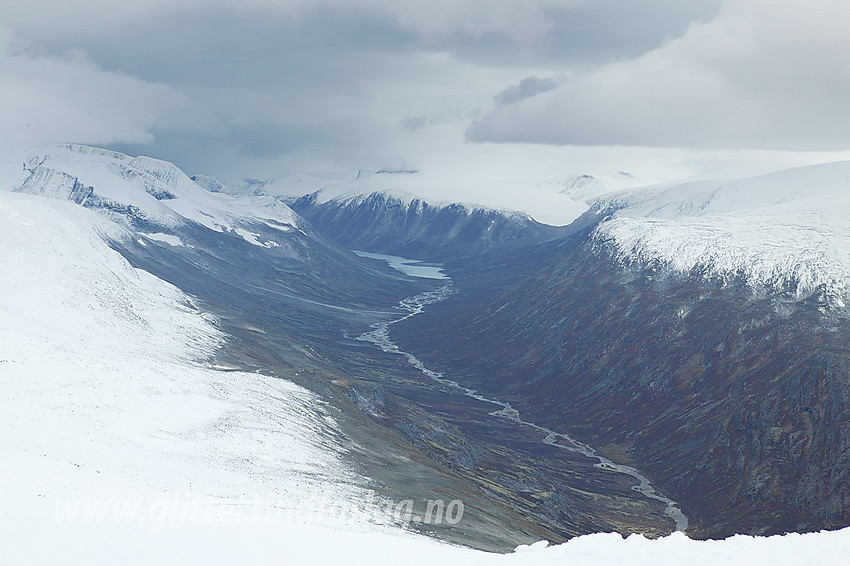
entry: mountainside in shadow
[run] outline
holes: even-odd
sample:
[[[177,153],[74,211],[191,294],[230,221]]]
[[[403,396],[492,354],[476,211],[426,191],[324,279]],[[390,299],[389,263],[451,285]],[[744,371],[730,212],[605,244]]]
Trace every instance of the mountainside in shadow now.
[[[323,308],[328,314],[350,306],[386,304],[380,295],[402,298],[416,284],[414,280],[382,265],[364,262],[349,250],[322,235],[281,201],[271,197],[237,196],[205,190],[171,163],[144,157],[135,157],[97,148],[79,145],[47,147],[26,157],[21,183],[13,191],[69,201],[97,212],[117,224],[113,245],[162,278],[189,289],[191,279],[221,283],[220,300],[225,304],[237,291],[256,294],[269,293],[309,309]]]
[[[509,403],[532,421],[590,443],[613,460],[640,468],[662,492],[679,502],[691,521],[688,533],[702,537],[722,537],[737,533],[758,534],[840,528],[850,523],[850,317],[846,308],[848,164],[830,164],[737,182],[710,182],[621,193],[601,199],[584,218],[585,228],[566,238],[523,254],[500,252],[468,261],[446,262],[460,292],[393,330],[400,345],[449,378]]]
[[[565,233],[564,228],[541,224],[525,214],[457,203],[434,203],[416,197],[395,195],[390,192],[375,192],[324,199],[321,192],[304,196],[290,203],[292,208],[306,218],[324,234],[349,248],[434,261],[477,254],[500,248],[525,246],[554,239]]]

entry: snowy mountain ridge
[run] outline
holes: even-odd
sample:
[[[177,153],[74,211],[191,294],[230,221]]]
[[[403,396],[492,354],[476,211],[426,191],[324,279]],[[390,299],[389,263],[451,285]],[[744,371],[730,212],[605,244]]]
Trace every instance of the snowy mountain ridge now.
[[[632,174],[622,171],[618,171],[614,174],[588,173],[566,176],[547,180],[538,184],[538,189],[553,190],[575,201],[587,203],[591,202],[602,195],[630,187],[641,186],[645,184]]]
[[[622,262],[661,266],[682,274],[699,270],[707,276],[726,280],[740,277],[751,286],[790,290],[799,299],[820,290],[832,305],[843,309],[850,297],[850,161],[794,169],[738,181],[709,181],[662,185],[604,196],[594,202],[591,209],[611,216],[597,227],[594,233],[594,243],[611,250]]]
[[[171,163],[147,157],[132,157],[116,152],[85,146],[71,144],[44,148],[17,158],[23,162],[23,180],[19,183],[10,179],[4,183],[14,191],[67,200],[86,207],[99,210],[118,223],[144,229],[148,232],[172,232],[187,222],[193,222],[218,232],[233,232],[255,245],[270,246],[271,242],[258,242],[251,227],[257,223],[282,233],[298,230],[297,215],[286,205],[276,198],[216,193],[206,190]],[[9,170],[10,156],[4,155]]]
[[[511,209],[458,200],[437,198],[427,196],[432,190],[433,180],[420,174],[418,170],[394,170],[380,169],[359,171],[354,179],[339,181],[323,180],[302,175],[293,175],[266,182],[253,182],[243,187],[252,189],[253,194],[259,195],[278,196],[290,202],[312,195],[315,204],[322,205],[332,201],[344,206],[361,204],[374,195],[381,195],[395,205],[415,210],[426,205],[434,210],[449,207],[460,207],[470,212],[477,211],[492,211],[507,215],[531,217],[526,213]]]
[[[402,189],[387,188],[368,192],[353,191],[347,192],[339,192],[327,189],[323,189],[315,193],[315,203],[319,205],[333,202],[343,207],[358,206],[375,198],[379,197],[391,205],[405,209],[412,213],[421,212],[423,208],[427,207],[433,210],[452,208],[471,213],[478,211],[483,212],[494,212],[508,218],[531,220],[531,216],[524,212],[465,202],[456,202],[430,199]]]

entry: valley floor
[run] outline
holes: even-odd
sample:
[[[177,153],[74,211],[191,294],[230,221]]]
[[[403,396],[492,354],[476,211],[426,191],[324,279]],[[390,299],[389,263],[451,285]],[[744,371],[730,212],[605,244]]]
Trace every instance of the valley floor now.
[[[0,513],[0,564],[266,563],[299,564],[628,564],[822,564],[850,554],[850,530],[760,539],[740,536],[724,541],[692,541],[680,533],[656,540],[612,534],[585,535],[553,548],[537,544],[506,555],[491,554],[442,543],[391,524],[370,481],[351,468],[343,456],[351,447],[327,404],[317,395],[284,379],[212,366],[210,360],[227,338],[184,292],[134,267],[104,242],[116,228],[98,215],[70,203],[0,192],[0,400],[0,482],[3,498]]]

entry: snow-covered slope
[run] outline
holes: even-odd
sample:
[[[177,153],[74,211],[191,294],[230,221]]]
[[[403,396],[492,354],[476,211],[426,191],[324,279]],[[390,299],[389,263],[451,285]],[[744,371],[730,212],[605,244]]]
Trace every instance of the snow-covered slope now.
[[[121,235],[123,229],[99,215],[68,202],[0,191],[0,392],[3,408],[0,412],[0,479],[4,496],[0,533],[3,563],[17,563],[38,549],[28,545],[52,526],[66,537],[80,531],[96,536],[96,521],[83,510],[60,525],[60,510],[71,513],[76,506],[125,504],[135,508],[130,530],[137,531],[170,525],[162,514],[164,500],[202,506],[202,511],[250,512],[258,497],[282,512],[302,510],[319,501],[343,501],[362,508],[362,519],[375,501],[362,479],[345,466],[335,424],[315,394],[284,380],[254,374],[218,371],[207,362],[226,339],[209,316],[197,310],[190,298],[174,287],[130,265],[105,242]],[[86,541],[65,540],[57,546],[78,562]],[[99,522],[109,525],[118,509],[108,509]]]
[[[99,210],[112,219],[149,232],[173,232],[189,221],[219,232],[234,232],[256,245],[272,245],[268,242],[260,242],[252,235],[251,226],[259,222],[265,227],[286,233],[297,229],[297,216],[284,204],[273,197],[239,196],[213,193],[201,187],[171,163],[146,157],[131,157],[120,153],[81,145],[69,144],[49,147],[27,152],[3,151],[5,178],[15,177],[8,174],[15,168],[11,165],[23,163],[24,177],[18,186],[8,187],[18,192],[41,195],[71,201],[86,207]]]
[[[59,145],[33,149],[0,150],[0,186],[8,191],[38,195],[71,202],[94,211],[128,229],[124,237],[113,245],[134,265],[141,266],[187,291],[213,301],[234,301],[233,290],[275,293],[276,300],[287,297],[297,305],[307,298],[328,306],[328,312],[355,302],[362,304],[380,303],[375,291],[398,292],[406,285],[393,271],[362,261],[349,250],[322,236],[283,202],[270,196],[221,192],[222,184],[209,177],[198,177],[200,184],[220,192],[210,192],[169,162],[78,145]],[[266,301],[261,297],[239,296],[243,306]],[[261,290],[255,287],[257,277],[265,277],[266,285]],[[297,310],[281,307],[279,311],[298,318]],[[310,332],[302,328],[292,330]]]
[[[538,189],[545,191],[554,191],[573,201],[587,205],[602,195],[632,187],[642,186],[647,184],[632,174],[621,171],[613,173],[601,173],[569,175],[545,180],[538,184]]]
[[[710,181],[653,187],[606,196],[594,203],[594,209],[614,211],[612,217],[597,227],[595,235],[598,244],[612,246],[617,256],[627,262],[656,263],[679,272],[702,271],[708,276],[727,278],[741,277],[754,287],[766,286],[791,290],[799,298],[820,289],[835,306],[843,307],[850,298],[850,161],[794,169],[741,181]]]

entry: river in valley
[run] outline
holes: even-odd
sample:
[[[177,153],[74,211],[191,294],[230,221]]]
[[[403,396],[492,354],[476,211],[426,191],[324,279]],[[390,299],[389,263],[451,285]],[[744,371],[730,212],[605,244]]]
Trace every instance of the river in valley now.
[[[505,419],[538,432],[542,443],[581,455],[595,461],[594,467],[613,473],[626,475],[638,483],[631,488],[645,497],[665,505],[665,515],[674,521],[676,531],[684,531],[688,526],[688,520],[676,502],[660,493],[650,484],[649,480],[633,467],[616,463],[598,453],[594,448],[571,437],[523,419],[521,414],[508,403],[491,398],[445,377],[443,373],[434,371],[428,368],[414,355],[400,349],[390,336],[390,329],[393,325],[409,319],[423,312],[426,306],[443,300],[456,292],[447,276],[435,277],[438,271],[428,271],[426,275],[418,275],[403,268],[415,267],[416,261],[393,257],[394,267],[410,275],[446,279],[448,283],[435,290],[419,294],[402,300],[397,307],[403,314],[399,318],[371,325],[371,330],[357,337],[358,340],[369,342],[379,347],[383,352],[400,355],[406,358],[407,362],[428,378],[440,384],[479,401],[493,405],[498,408],[489,413],[492,417]],[[390,260],[378,254],[370,254],[365,257],[372,257],[390,262]]]

